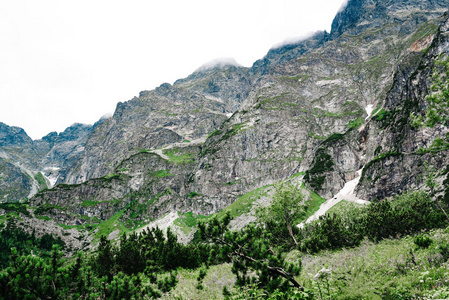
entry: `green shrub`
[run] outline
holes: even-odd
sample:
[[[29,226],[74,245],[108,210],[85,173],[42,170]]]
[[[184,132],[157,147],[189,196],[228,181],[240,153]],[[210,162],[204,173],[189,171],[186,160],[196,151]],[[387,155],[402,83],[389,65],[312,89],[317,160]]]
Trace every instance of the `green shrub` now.
[[[6,211],[7,212],[14,212],[23,214],[28,216],[30,215],[25,204],[17,203],[1,203],[0,205],[0,209],[2,209]]]
[[[192,198],[197,197],[195,196],[200,196],[202,195],[194,191],[193,191],[191,192],[187,195],[187,197]]]
[[[301,242],[300,249],[307,252],[316,252],[326,249],[334,249],[357,246],[365,237],[372,241],[377,242],[386,238],[402,236],[436,228],[441,228],[447,226],[447,220],[439,207],[433,202],[428,194],[421,191],[405,193],[390,200],[386,199],[382,201],[374,202],[369,205],[355,209],[354,213],[347,215],[343,215],[333,214],[320,217],[319,221],[308,224],[299,232]],[[423,245],[429,242],[422,238]]]
[[[415,245],[416,245],[420,248],[427,248],[431,245],[433,241],[429,236],[425,235],[418,235],[414,237],[414,241]]]
[[[332,157],[328,154],[326,149],[320,148],[316,151],[313,165],[311,169],[307,170],[304,179],[314,190],[319,191],[321,190],[324,183],[326,177],[325,173],[333,170],[334,163]]]

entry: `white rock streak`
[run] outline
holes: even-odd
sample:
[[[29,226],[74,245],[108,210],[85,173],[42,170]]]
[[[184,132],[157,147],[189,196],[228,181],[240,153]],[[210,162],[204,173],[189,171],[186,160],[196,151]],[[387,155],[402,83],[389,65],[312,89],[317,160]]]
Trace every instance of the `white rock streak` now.
[[[44,172],[41,172],[45,178],[49,181],[49,188],[53,188],[55,185],[59,177],[59,172],[60,168],[56,167],[46,167],[44,170]]]
[[[368,116],[364,119],[366,120],[370,117],[373,111],[374,107],[372,104],[370,104],[365,107],[365,108],[367,115]]]
[[[328,200],[320,206],[319,210],[305,221],[306,224],[318,219],[321,216],[325,215],[326,212],[331,208],[342,200],[346,200],[360,204],[367,204],[370,202],[357,198],[354,194],[355,188],[359,182],[362,173],[362,169],[356,172],[358,175],[354,180],[348,181],[340,191],[332,198]],[[299,229],[304,227],[304,221],[298,225]]]
[[[174,222],[178,217],[178,213],[174,211],[173,211],[168,214],[162,218],[153,222],[150,223],[136,230],[137,233],[141,232],[146,229],[149,228],[149,229],[157,227],[165,232],[168,228],[173,226]]]

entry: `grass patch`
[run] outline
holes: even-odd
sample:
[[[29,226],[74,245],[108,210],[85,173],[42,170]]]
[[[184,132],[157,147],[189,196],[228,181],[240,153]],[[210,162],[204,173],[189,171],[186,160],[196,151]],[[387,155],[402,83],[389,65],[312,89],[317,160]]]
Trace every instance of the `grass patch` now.
[[[47,180],[41,172],[38,172],[34,177],[34,178],[38,183],[39,187],[39,191],[46,189],[48,189]]]
[[[331,208],[325,213],[328,214],[340,214],[340,215],[349,213],[355,209],[360,207],[363,205],[354,202],[348,201],[343,199],[343,200],[338,203]]]
[[[412,236],[407,236],[401,239],[389,239],[383,240],[378,243],[364,242],[359,247],[335,251],[324,251],[317,255],[303,257],[303,269],[301,279],[307,288],[318,291],[319,281],[313,280],[314,275],[324,267],[332,271],[327,283],[321,282],[323,295],[327,299],[449,299],[449,284],[448,280],[449,270],[447,249],[449,241],[448,229],[431,231],[429,235],[434,242],[430,248],[417,249]],[[329,284],[329,289],[323,288]]]
[[[356,115],[363,115],[364,113],[363,111],[359,110],[355,110],[355,111],[347,109],[347,110],[343,112],[335,113],[324,110],[317,107],[316,107],[312,110],[314,111],[314,115],[318,117],[340,117]]]
[[[214,265],[209,267],[206,275],[203,281],[203,289],[200,290],[196,288],[198,275],[199,275],[199,269],[192,270],[178,269],[178,276],[179,282],[174,289],[162,297],[162,299],[224,299],[222,292],[224,285],[231,291],[234,291],[235,276],[234,276],[231,271],[232,264],[222,264],[220,265]]]
[[[190,231],[191,233],[192,228],[196,228],[198,224],[198,221],[203,220],[207,220],[209,216],[197,215],[193,214],[192,212],[189,212],[185,214],[178,213],[178,217],[174,222],[175,225],[181,228],[182,231],[187,235]]]
[[[225,140],[230,138],[231,137],[247,130],[252,127],[245,127],[246,125],[246,123],[236,123],[238,124],[233,124],[226,132],[221,138],[220,140]]]
[[[208,138],[219,135],[223,132],[222,131],[218,129],[215,129],[215,130],[208,134]]]
[[[193,162],[195,157],[192,153],[180,153],[179,149],[171,149],[167,150],[164,150],[163,153],[164,154],[168,156],[171,163],[182,164]]]
[[[350,130],[358,128],[364,123],[364,119],[360,117],[354,120],[349,121],[349,123],[347,125],[347,129]]]
[[[98,230],[95,234],[95,238],[98,239],[103,235],[107,237],[109,234],[118,229],[120,231],[119,235],[121,235],[129,231],[129,229],[125,227],[123,223],[119,220],[122,215],[123,215],[124,211],[125,210],[122,210],[113,215],[112,217],[98,225]]]
[[[84,207],[89,207],[96,206],[99,202],[92,200],[84,200],[80,205]]]
[[[250,212],[254,202],[262,197],[267,195],[268,190],[267,189],[273,185],[266,185],[266,186],[258,188],[243,195],[237,198],[238,199],[227,207],[216,214],[218,218],[222,217],[228,212],[230,212],[231,217],[235,217],[240,216],[245,213],[249,213]]]
[[[298,172],[300,173],[293,174],[293,175],[289,177],[290,179],[298,177],[303,176],[307,173],[303,172]]]
[[[318,211],[320,207],[326,200],[313,191],[310,191],[309,199],[306,202],[307,208],[304,216],[301,220],[297,220],[298,224],[299,223],[306,220],[311,216],[317,211]]]
[[[53,219],[47,216],[36,216],[36,218],[41,220],[48,221],[52,220]]]
[[[202,195],[194,191],[190,192],[187,196],[187,197],[192,198],[199,196],[200,196]]]
[[[120,174],[118,174],[112,173],[107,175],[101,178],[104,179],[109,182],[115,179],[121,180],[119,179],[121,179]]]
[[[321,136],[319,135],[311,132],[309,134],[308,132],[308,137],[311,137],[317,139],[324,140],[327,138],[323,136]]]
[[[150,172],[149,175],[159,178],[162,178],[171,176],[175,176],[175,175],[170,173],[168,169],[164,170],[159,170],[154,172]]]
[[[101,203],[108,202],[110,201],[102,201],[88,200],[84,200],[80,205],[84,207],[92,207],[97,205]]]
[[[139,151],[139,153],[152,153],[152,150],[148,149],[140,148]]]

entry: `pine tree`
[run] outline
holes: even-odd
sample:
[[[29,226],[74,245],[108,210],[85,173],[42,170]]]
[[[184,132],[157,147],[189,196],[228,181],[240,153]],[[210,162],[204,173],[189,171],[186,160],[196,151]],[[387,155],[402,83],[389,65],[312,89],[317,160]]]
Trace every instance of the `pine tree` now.
[[[290,237],[294,244],[299,245],[294,234],[294,226],[296,222],[305,212],[304,197],[299,187],[294,184],[281,182],[275,186],[275,191],[271,205],[258,210],[257,215],[258,219],[266,226],[270,227],[273,234],[278,234],[282,235],[283,227],[287,230]]]
[[[221,258],[227,259],[233,263],[232,272],[237,276],[236,285],[241,286],[251,284],[255,284],[260,288],[272,292],[279,289],[286,290],[292,288],[303,289],[293,276],[299,275],[301,268],[301,262],[295,263],[290,263],[285,260],[285,254],[271,244],[266,237],[269,233],[262,228],[251,225],[246,227],[240,231],[231,231],[227,228],[231,220],[229,212],[223,219],[219,220],[215,218],[206,223],[200,223],[199,228],[201,236],[205,242],[213,243]]]

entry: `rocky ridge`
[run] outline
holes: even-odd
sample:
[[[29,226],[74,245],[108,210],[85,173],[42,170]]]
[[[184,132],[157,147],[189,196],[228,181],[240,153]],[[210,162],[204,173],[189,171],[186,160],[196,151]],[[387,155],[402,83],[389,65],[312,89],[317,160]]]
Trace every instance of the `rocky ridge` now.
[[[57,183],[64,181],[65,173],[81,156],[84,151],[84,145],[88,136],[96,125],[73,124],[63,132],[59,133],[53,132],[39,140],[33,141],[22,128],[12,127],[0,122],[0,163],[3,167],[0,169],[2,181],[0,183],[0,195],[3,194],[3,201],[12,202],[25,200],[32,197],[40,189],[52,187]],[[15,193],[9,193],[10,190],[15,190]]]

